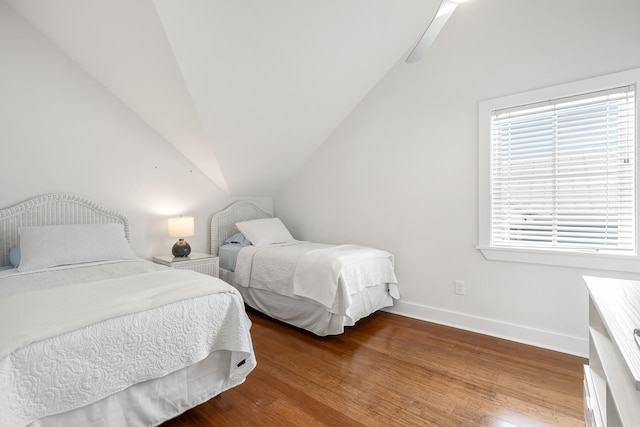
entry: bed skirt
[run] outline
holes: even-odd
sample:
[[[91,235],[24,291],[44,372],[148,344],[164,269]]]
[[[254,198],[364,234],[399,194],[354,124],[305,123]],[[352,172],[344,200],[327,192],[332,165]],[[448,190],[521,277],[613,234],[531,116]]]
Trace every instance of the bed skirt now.
[[[213,353],[204,360],[163,377],[139,383],[87,406],[66,412],[42,418],[31,423],[29,427],[65,427],[73,425],[88,427],[106,427],[155,426],[175,417],[225,391],[244,382],[245,378],[234,380],[229,379],[231,353],[225,349]],[[246,362],[255,365],[255,359],[251,360]]]
[[[321,305],[309,300],[301,299],[296,299],[294,303],[290,297],[265,290],[244,287],[234,285],[241,294],[247,305],[273,318],[309,331],[319,336],[338,335],[343,333],[345,327],[352,326],[359,320],[383,308],[393,306],[393,299],[388,290],[388,284],[381,284],[376,286],[368,287],[352,296],[352,305],[346,309],[346,315],[332,313]],[[234,284],[234,273],[224,269],[220,269],[220,278],[229,283]]]

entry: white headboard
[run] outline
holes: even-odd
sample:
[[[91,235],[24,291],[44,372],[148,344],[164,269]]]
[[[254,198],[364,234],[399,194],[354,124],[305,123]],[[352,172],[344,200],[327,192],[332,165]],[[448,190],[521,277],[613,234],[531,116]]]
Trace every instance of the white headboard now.
[[[211,221],[211,255],[218,255],[218,249],[223,243],[226,238],[238,232],[238,228],[234,225],[238,222],[255,219],[268,218],[272,217],[272,215],[264,211],[255,205],[247,201],[238,201],[233,203],[224,209],[214,214]]]
[[[53,193],[40,196],[23,202],[11,207],[0,210],[0,265],[9,265],[9,250],[14,246],[18,245],[19,241],[18,228],[25,226],[38,226],[76,224],[123,223],[126,238],[130,241],[130,227],[128,218],[117,212],[106,209],[92,201],[77,195],[57,193]]]

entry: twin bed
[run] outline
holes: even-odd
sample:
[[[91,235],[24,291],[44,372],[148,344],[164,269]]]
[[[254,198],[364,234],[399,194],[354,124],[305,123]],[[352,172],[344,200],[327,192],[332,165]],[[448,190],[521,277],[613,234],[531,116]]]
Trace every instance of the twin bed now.
[[[51,193],[0,211],[0,426],[155,426],[243,382],[256,364],[244,303],[274,318],[323,336],[340,333],[363,317],[392,304],[398,293],[392,255],[385,251],[348,245],[336,246],[296,241],[277,218],[242,200],[212,215],[211,253],[221,257],[220,279],[188,270],[173,269],[141,259],[130,249],[129,219],[80,196]]]
[[[359,320],[382,308],[392,306],[394,299],[399,298],[393,255],[383,250],[353,245],[329,245],[295,240],[279,220],[247,201],[238,201],[213,215],[211,223],[211,253],[220,257],[220,277],[237,288],[247,305],[273,318],[322,336],[341,334],[346,326],[352,326]]]
[[[138,258],[129,247],[129,223],[126,217],[78,196],[51,193],[0,211],[0,426],[147,426],[160,424],[228,389],[242,383],[256,365],[250,334],[250,325],[241,296],[235,289],[219,279],[191,271],[171,269]]]

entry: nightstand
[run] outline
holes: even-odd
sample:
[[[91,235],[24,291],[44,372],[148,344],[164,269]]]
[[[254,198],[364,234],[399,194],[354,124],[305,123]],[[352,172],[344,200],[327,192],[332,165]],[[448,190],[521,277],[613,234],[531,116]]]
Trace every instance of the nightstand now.
[[[152,261],[156,263],[179,269],[186,269],[209,275],[217,278],[219,274],[219,258],[213,255],[201,253],[196,253],[192,252],[188,257],[175,257],[171,255],[153,257]]]

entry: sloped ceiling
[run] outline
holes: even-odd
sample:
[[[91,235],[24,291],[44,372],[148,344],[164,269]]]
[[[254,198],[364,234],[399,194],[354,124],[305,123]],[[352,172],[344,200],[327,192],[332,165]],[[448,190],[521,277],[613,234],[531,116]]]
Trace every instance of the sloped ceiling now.
[[[440,0],[133,0],[5,0],[78,64],[136,113],[221,188],[235,196],[269,196],[274,194],[302,165],[397,61],[402,60],[414,45],[436,12]]]

